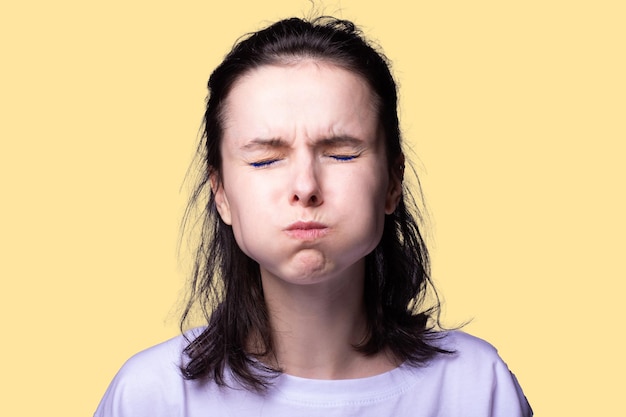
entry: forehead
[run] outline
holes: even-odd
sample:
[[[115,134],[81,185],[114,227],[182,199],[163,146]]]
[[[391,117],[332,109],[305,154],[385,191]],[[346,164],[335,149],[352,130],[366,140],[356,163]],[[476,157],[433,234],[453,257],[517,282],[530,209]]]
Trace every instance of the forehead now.
[[[322,137],[330,135],[345,135],[374,140],[378,130],[378,99],[365,79],[357,73],[327,62],[304,59],[284,65],[265,65],[248,71],[235,82],[224,104],[223,117],[224,139],[234,140],[238,142],[248,140],[256,137],[290,139],[301,136],[309,138]]]

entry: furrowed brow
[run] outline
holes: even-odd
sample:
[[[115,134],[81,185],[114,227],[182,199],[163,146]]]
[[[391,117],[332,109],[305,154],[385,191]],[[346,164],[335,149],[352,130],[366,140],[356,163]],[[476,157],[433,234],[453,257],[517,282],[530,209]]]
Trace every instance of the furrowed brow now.
[[[241,147],[242,150],[246,151],[264,149],[282,149],[288,147],[287,143],[281,139],[275,138],[268,139],[260,138],[255,138]]]
[[[327,138],[321,139],[318,143],[319,145],[327,147],[339,147],[343,146],[350,147],[360,147],[364,145],[364,141],[351,136],[335,136]]]

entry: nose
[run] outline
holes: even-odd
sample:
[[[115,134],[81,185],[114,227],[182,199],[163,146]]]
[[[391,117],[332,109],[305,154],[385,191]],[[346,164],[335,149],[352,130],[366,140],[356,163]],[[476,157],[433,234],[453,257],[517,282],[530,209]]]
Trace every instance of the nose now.
[[[292,180],[292,188],[290,199],[291,204],[298,204],[307,207],[313,207],[321,205],[323,201],[322,193],[316,165],[313,160],[304,161],[300,160],[294,164]]]

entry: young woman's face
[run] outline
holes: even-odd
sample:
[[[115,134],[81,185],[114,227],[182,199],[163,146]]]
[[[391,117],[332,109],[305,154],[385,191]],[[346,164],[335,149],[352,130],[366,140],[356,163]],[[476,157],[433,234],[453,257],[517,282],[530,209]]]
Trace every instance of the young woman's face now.
[[[236,82],[226,101],[222,153],[223,167],[221,181],[214,177],[212,183],[219,212],[224,222],[232,226],[237,243],[246,254],[259,263],[263,279],[277,279],[294,284],[313,284],[344,274],[362,273],[364,257],[374,249],[382,235],[385,213],[391,213],[395,208],[401,193],[401,180],[389,178],[384,141],[379,126],[374,96],[369,86],[360,76],[330,64],[305,60],[294,65],[282,66],[263,66],[248,73]]]

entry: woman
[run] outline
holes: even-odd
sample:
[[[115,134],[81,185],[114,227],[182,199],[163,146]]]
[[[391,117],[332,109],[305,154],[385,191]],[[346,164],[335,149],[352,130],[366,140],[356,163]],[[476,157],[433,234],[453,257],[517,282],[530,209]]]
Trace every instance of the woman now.
[[[208,325],[135,355],[123,366],[103,398],[95,416],[346,416],[528,416],[532,413],[516,380],[490,344],[458,331],[442,331],[438,325],[438,304],[427,306],[429,282],[428,255],[416,223],[409,210],[410,197],[403,185],[404,164],[397,113],[396,86],[384,56],[367,44],[352,23],[329,18],[283,20],[240,41],[211,75],[203,140],[199,148],[202,174],[191,204],[200,204],[205,194],[203,227],[189,300],[182,324],[195,306],[203,309]]]

